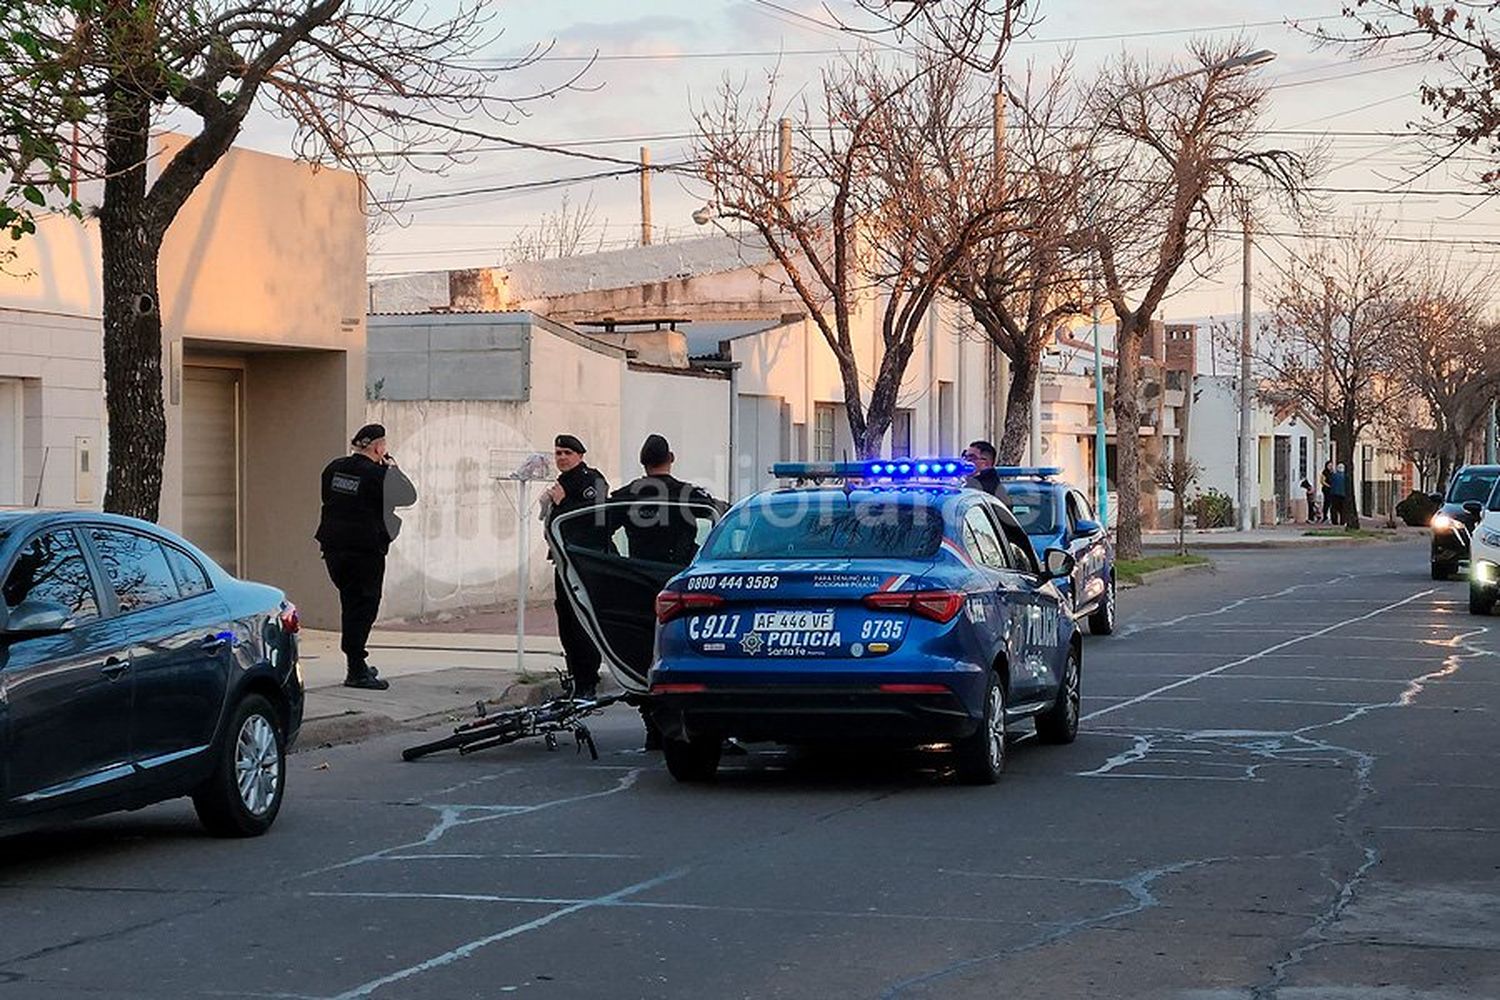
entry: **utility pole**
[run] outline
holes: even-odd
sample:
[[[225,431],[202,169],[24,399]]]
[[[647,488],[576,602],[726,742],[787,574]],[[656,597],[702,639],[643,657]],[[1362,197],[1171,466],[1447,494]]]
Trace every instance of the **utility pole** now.
[[[1258,468],[1258,455],[1254,453],[1250,386],[1251,376],[1251,313],[1252,279],[1251,256],[1253,247],[1249,212],[1247,205],[1243,217],[1242,278],[1243,289],[1239,397],[1240,423],[1239,462],[1237,487],[1239,514],[1237,521],[1237,531],[1248,531],[1253,523],[1251,515],[1252,468]]]
[[[1486,437],[1486,463],[1492,465],[1497,463],[1497,400],[1491,399]]]
[[[649,147],[642,145],[640,149],[640,199],[641,221],[641,245],[650,245],[652,241],[652,221],[650,168],[651,160]]]

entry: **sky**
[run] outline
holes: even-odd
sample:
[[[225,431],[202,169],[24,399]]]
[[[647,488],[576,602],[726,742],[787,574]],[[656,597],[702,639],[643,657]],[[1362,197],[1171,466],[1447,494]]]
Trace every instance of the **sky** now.
[[[1121,52],[1169,61],[1195,37],[1246,38],[1277,53],[1275,61],[1257,70],[1272,88],[1265,142],[1296,149],[1323,142],[1329,168],[1319,181],[1332,217],[1324,227],[1376,212],[1400,246],[1425,255],[1452,254],[1460,264],[1489,268],[1500,245],[1500,207],[1486,199],[1458,194],[1467,184],[1446,169],[1413,179],[1426,160],[1421,143],[1406,133],[1421,112],[1415,93],[1427,67],[1396,53],[1372,57],[1316,46],[1306,32],[1320,24],[1340,27],[1342,0],[1237,0],[1039,0],[1040,23],[1012,49],[1008,70],[1048,66],[1068,54],[1084,75]],[[546,58],[498,83],[518,93],[566,80],[598,53],[578,87],[531,104],[510,124],[480,126],[518,139],[633,160],[644,143],[657,163],[681,161],[691,147],[692,116],[726,76],[756,89],[777,66],[787,94],[806,88],[838,50],[856,50],[861,41],[838,30],[829,13],[848,0],[712,0],[644,0],[628,5],[586,0],[496,3],[496,24],[504,33],[482,57],[509,57],[536,44],[550,46]],[[401,187],[413,199],[373,233],[369,266],[374,275],[502,263],[518,233],[557,209],[564,193],[575,206],[591,199],[608,247],[628,246],[639,238],[638,178],[627,176],[537,188],[453,196],[454,192],[574,178],[613,168],[611,164],[544,153],[490,148],[440,175],[408,174]],[[1240,240],[1226,235],[1202,276],[1183,273],[1162,310],[1167,321],[1235,317],[1240,311]],[[1289,221],[1269,212],[1252,258],[1252,289],[1257,310],[1280,273],[1295,264],[1299,246]],[[659,240],[700,234],[690,215],[704,200],[687,180],[657,173],[653,181],[653,219]],[[284,124],[260,115],[246,129],[244,144],[281,154],[289,150]]]

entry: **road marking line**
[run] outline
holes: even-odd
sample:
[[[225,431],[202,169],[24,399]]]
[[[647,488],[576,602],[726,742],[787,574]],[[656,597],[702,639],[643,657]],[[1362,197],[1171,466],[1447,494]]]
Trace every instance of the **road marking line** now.
[[[432,958],[371,981],[338,995],[333,1000],[355,1000],[368,996],[385,987],[467,958],[484,947],[543,928],[569,915],[591,908],[606,906],[628,897],[651,889],[685,875],[689,869],[681,868],[595,898],[578,901],[537,918],[472,941]]]
[[[1297,644],[1327,635],[1343,627],[1373,618],[1436,592],[1434,588],[1430,588],[1363,614],[1275,644],[1260,651],[1236,659],[1216,667],[1175,681],[1121,702],[1094,711],[1082,717],[1081,721],[1090,721],[1106,714],[1136,705],[1165,693],[1206,678],[1212,677],[1238,666],[1250,663]]]

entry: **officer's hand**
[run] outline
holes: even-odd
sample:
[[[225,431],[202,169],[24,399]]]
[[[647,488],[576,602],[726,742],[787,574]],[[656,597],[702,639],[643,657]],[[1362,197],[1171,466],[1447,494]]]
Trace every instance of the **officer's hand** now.
[[[566,495],[564,488],[558,483],[554,483],[547,492],[547,496],[551,499],[554,504],[560,504],[564,499]]]

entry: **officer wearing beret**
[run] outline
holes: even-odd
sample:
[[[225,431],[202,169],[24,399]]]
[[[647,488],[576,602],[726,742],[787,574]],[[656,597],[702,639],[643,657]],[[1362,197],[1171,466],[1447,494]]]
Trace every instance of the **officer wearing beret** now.
[[[341,606],[341,647],[346,659],[346,687],[386,690],[390,685],[368,664],[367,641],[380,607],[387,551],[401,527],[394,508],[414,505],[418,492],[387,450],[385,428],[377,423],[362,427],[351,440],[352,454],[329,463],[322,473],[320,524],[316,534],[329,575],[339,594]]]
[[[585,463],[586,447],[575,435],[558,434],[554,443],[554,460],[559,472],[557,480],[544,496],[545,519],[549,534],[552,521],[561,514],[602,503],[608,495],[609,487],[605,477]],[[560,638],[576,698],[595,698],[602,656],[578,619],[567,597],[564,581],[554,572],[554,602]],[[610,549],[609,530],[601,519],[580,517],[565,525],[563,533],[566,544],[606,550]]]

